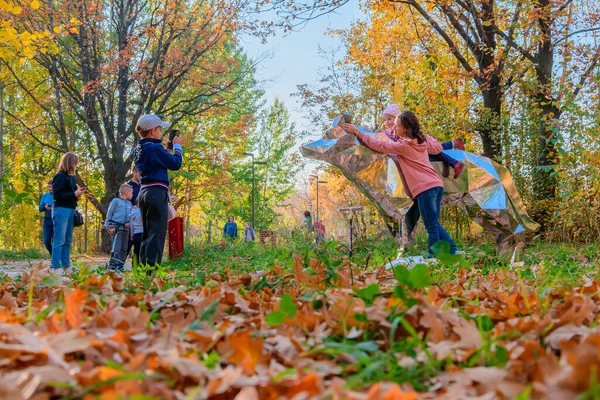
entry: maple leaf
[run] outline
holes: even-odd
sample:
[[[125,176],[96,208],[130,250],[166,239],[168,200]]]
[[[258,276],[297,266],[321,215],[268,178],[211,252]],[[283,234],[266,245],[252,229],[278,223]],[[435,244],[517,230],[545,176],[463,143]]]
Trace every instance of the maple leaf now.
[[[78,288],[72,292],[65,295],[65,318],[69,325],[73,328],[80,326],[85,320],[85,315],[83,312],[83,306],[86,299],[88,295],[87,291]]]
[[[236,332],[228,338],[228,345],[232,352],[227,358],[227,360],[237,365],[240,365],[250,372],[254,372],[255,368],[263,356],[263,349],[264,339],[257,337],[251,337],[250,331]]]

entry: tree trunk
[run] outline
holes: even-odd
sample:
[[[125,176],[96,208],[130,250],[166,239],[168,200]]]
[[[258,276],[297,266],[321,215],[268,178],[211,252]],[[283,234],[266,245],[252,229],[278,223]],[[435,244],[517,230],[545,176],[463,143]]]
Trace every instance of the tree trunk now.
[[[212,239],[212,219],[209,219],[208,223],[207,232],[207,242],[208,244],[211,243]]]
[[[536,72],[537,86],[534,99],[539,110],[538,133],[537,168],[534,177],[533,187],[536,200],[550,200],[556,197],[558,178],[555,170],[557,161],[556,142],[558,138],[556,132],[557,124],[561,111],[557,105],[557,101],[552,94],[552,88],[554,57],[554,51],[552,43],[551,25],[553,21],[547,17],[545,12],[538,22],[542,34],[538,47],[535,70]],[[550,7],[549,0],[542,0],[539,5],[542,10],[546,10]]]
[[[483,109],[480,113],[477,125],[477,130],[481,138],[485,156],[500,162],[502,157],[502,145],[500,125],[500,119],[502,104],[502,94],[500,84],[500,77],[494,76],[490,81],[486,83],[487,87],[481,88],[483,97]]]

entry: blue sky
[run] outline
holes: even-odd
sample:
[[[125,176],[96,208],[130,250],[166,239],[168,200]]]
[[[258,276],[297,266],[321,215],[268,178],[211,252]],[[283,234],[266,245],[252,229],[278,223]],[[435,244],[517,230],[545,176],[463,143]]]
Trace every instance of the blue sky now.
[[[318,55],[318,46],[325,48],[336,47],[340,45],[340,39],[327,36],[327,29],[342,29],[350,27],[353,21],[363,18],[364,14],[359,10],[359,1],[353,1],[338,9],[337,14],[328,14],[310,22],[300,30],[286,35],[279,33],[274,37],[269,37],[267,44],[262,44],[258,39],[250,37],[241,37],[241,42],[248,55],[254,58],[259,57],[266,52],[272,52],[272,57],[262,62],[257,71],[257,78],[261,81],[266,81],[263,85],[266,103],[270,105],[277,96],[285,104],[291,114],[292,122],[296,123],[298,130],[310,128],[303,120],[299,108],[300,104],[297,98],[291,97],[291,94],[297,92],[297,85],[305,83],[311,85],[317,82],[319,77],[319,69],[327,63]]]

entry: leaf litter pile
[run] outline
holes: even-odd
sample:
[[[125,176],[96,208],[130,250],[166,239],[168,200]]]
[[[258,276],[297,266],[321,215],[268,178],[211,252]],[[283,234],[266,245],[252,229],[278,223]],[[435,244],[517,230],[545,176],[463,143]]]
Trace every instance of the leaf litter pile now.
[[[195,273],[187,276],[172,274],[145,280],[82,271],[72,279],[61,278],[40,267],[16,279],[2,282],[0,294],[0,398],[5,399],[325,399],[367,399],[371,400],[544,398],[553,399],[595,398],[600,378],[600,328],[596,327],[600,281],[587,280],[578,287],[547,290],[539,296],[534,285],[507,269],[484,275],[473,268],[455,268],[444,282],[434,282],[425,266],[365,272],[344,262],[332,264],[314,259],[295,257],[291,267],[240,275]]]

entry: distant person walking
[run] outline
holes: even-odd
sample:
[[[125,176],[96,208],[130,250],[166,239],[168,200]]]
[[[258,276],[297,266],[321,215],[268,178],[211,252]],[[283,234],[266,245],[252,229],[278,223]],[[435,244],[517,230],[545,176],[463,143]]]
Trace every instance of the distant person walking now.
[[[238,229],[237,225],[234,221],[234,217],[235,216],[231,215],[228,218],[228,222],[224,225],[223,232],[224,237],[227,239],[233,239],[238,238]]]
[[[87,193],[87,188],[78,188],[74,177],[79,158],[74,154],[69,152],[63,155],[60,162],[58,172],[54,177],[52,181],[52,189],[54,205],[52,210],[53,232],[53,241],[51,266],[53,269],[66,268],[70,268],[70,258],[72,238],[74,226],[74,216],[77,203],[83,194]]]
[[[314,232],[314,228],[311,215],[309,211],[305,211],[304,214],[304,218],[302,222],[302,226],[303,230],[308,237],[310,237]]]
[[[316,235],[316,244],[320,244],[320,243],[324,242],[326,231],[325,227],[323,223],[317,220],[314,224],[314,227]]]
[[[246,222],[245,224],[245,228],[243,236],[244,241],[249,242],[253,242],[256,240],[254,228],[251,226],[250,222]]]
[[[52,212],[54,201],[52,191],[52,181],[49,181],[47,186],[48,192],[44,193],[41,198],[39,205],[39,211],[44,213],[43,226],[43,242],[50,255],[52,255],[52,245],[53,231]]]

